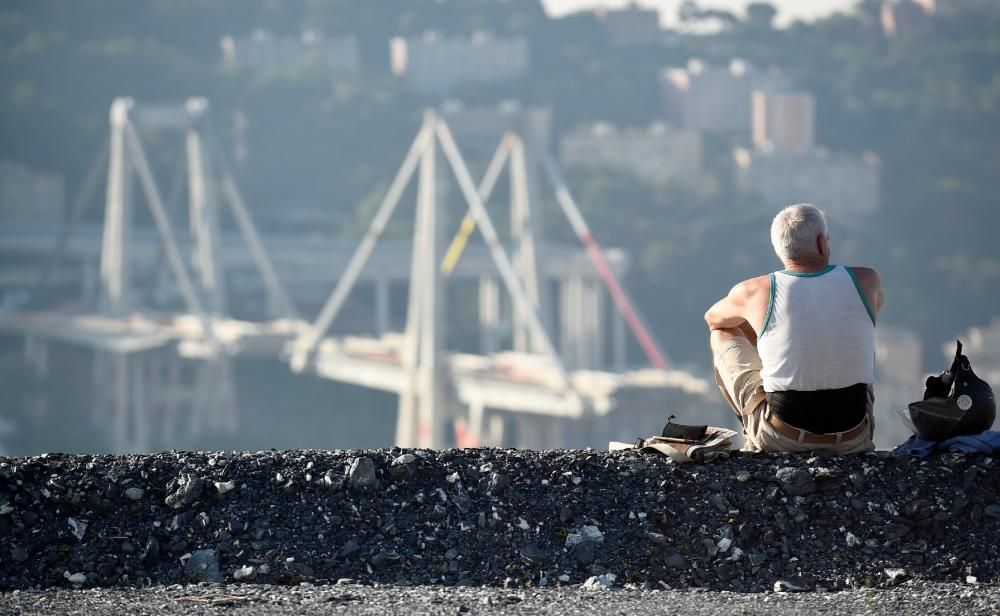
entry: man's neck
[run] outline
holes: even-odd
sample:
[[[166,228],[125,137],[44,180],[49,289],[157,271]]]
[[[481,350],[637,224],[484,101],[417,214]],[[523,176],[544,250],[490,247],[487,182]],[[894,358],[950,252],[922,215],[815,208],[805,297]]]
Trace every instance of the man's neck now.
[[[827,259],[818,258],[814,259],[789,260],[784,263],[786,271],[800,273],[814,273],[827,267],[829,263]]]

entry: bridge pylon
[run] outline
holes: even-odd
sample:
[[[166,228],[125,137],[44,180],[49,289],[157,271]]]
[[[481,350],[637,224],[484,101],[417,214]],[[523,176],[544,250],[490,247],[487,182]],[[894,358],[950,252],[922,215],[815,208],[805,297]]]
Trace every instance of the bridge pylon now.
[[[267,289],[269,301],[289,322],[298,319],[296,311],[278,278],[248,213],[221,146],[211,127],[206,99],[190,98],[182,105],[138,105],[130,98],[117,98],[109,108],[110,140],[99,158],[107,160],[106,194],[95,314],[37,313],[9,317],[13,327],[21,327],[33,350],[51,340],[87,345],[95,351],[92,367],[93,419],[111,439],[110,446],[116,451],[149,451],[159,444],[174,446],[173,435],[184,435],[191,442],[204,433],[235,431],[237,421],[232,359],[251,324],[234,321],[227,316],[225,265],[220,259],[220,216],[223,204],[228,207]],[[172,200],[163,200],[140,133],[150,130],[180,131],[184,136],[183,163],[178,181],[186,178],[191,250],[184,251],[175,230]],[[143,197],[158,236],[161,257],[150,270],[138,267],[134,255],[150,247],[137,244],[134,235],[137,195]],[[81,199],[39,279],[43,284],[59,257],[88,200]],[[149,289],[139,289],[140,282],[159,284],[162,305],[148,305]],[[95,189],[96,172],[85,183],[85,194]],[[180,304],[167,304],[174,288],[179,292]],[[165,263],[169,278],[159,276]],[[176,285],[165,289],[164,281]]]
[[[444,278],[440,272],[439,230],[443,213],[437,194],[439,152],[454,176],[471,218],[479,229],[499,275],[525,323],[526,335],[554,367],[559,388],[579,407],[583,405],[544,326],[536,299],[501,242],[485,206],[483,193],[491,191],[504,160],[495,158],[482,186],[477,188],[445,122],[434,111],[427,111],[420,129],[362,241],[314,322],[289,348],[291,368],[297,372],[312,369],[321,344],[376,246],[414,173],[418,170],[417,207],[408,309],[401,361],[404,369],[404,384],[401,389],[395,441],[398,446],[439,448],[455,444],[456,421],[460,415],[452,384],[448,383],[444,362],[445,323],[443,317]],[[515,223],[528,235],[528,210],[525,202]],[[514,179],[515,199],[526,200],[526,186]],[[522,251],[522,262],[533,261],[529,242],[521,238],[526,251]],[[481,417],[483,408],[479,407],[471,412]]]

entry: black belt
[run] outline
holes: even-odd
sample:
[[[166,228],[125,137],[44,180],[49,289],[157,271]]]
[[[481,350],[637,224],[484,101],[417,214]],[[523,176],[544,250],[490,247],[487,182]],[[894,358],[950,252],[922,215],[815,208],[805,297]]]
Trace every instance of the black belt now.
[[[848,387],[838,389],[811,391],[787,390],[767,393],[768,408],[783,424],[816,434],[830,434],[848,431],[858,426],[865,418],[869,407],[868,384],[859,383]]]

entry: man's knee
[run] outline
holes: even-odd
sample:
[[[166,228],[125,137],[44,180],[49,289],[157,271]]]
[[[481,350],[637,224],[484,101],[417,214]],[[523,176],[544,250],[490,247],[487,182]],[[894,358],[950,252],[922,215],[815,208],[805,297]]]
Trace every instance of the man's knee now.
[[[710,334],[710,346],[713,351],[717,353],[724,345],[733,340],[746,337],[742,331],[738,328],[724,328],[712,330]]]

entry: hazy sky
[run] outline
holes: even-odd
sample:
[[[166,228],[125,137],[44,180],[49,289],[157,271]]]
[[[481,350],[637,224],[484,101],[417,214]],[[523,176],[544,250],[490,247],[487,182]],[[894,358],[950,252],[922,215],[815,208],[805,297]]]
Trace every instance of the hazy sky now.
[[[778,20],[780,26],[797,19],[809,20],[835,12],[848,12],[856,4],[858,0],[766,0],[779,9]],[[629,0],[542,0],[543,4],[551,15],[557,16],[576,10],[603,7],[615,7],[627,5]],[[659,8],[665,24],[670,24],[676,21],[677,10],[683,0],[637,0],[636,4],[653,8]],[[741,13],[750,0],[698,0],[697,4],[703,8],[721,8]]]

